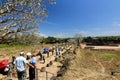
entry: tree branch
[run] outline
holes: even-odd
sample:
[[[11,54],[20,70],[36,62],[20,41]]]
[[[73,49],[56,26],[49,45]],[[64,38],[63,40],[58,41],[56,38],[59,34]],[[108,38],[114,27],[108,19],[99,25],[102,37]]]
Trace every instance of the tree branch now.
[[[0,11],[0,15],[7,13],[9,11],[6,9],[1,9]]]
[[[11,26],[7,25],[7,26],[1,29],[0,28],[0,32],[3,31],[10,29]]]
[[[18,30],[14,30],[3,33],[0,37],[0,40],[5,38],[7,36],[12,33],[15,33],[20,32],[20,29],[16,29]]]
[[[10,20],[25,20],[24,16],[23,18],[16,18],[10,17],[12,18],[8,18],[4,20],[0,21],[1,25],[3,23],[5,23]]]

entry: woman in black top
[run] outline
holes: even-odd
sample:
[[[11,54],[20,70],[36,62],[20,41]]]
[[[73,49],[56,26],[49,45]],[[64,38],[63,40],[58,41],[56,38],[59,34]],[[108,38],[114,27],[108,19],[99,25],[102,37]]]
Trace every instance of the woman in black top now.
[[[30,65],[29,70],[29,80],[34,80],[35,78],[35,68],[31,67]],[[36,55],[32,55],[32,58],[30,60],[30,64],[31,64],[35,67],[36,61],[37,63],[35,56]]]

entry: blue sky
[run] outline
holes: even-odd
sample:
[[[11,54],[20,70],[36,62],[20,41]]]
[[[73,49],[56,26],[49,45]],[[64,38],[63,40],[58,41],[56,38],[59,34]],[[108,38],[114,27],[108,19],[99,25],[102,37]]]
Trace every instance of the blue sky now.
[[[79,33],[83,35],[84,36],[119,36],[120,34],[120,0],[56,0],[56,5],[51,5],[47,6],[48,10],[48,17],[44,22],[39,25],[40,26],[39,28],[41,35],[47,36],[62,37],[72,37],[77,33]]]

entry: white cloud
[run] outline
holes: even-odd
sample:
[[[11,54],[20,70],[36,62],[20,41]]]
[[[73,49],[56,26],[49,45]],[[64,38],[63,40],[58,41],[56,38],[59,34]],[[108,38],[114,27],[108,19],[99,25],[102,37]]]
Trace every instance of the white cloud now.
[[[120,35],[120,31],[107,31],[103,33],[105,34],[104,35],[112,36],[116,36]]]
[[[58,34],[54,35],[54,37],[58,37],[62,38],[66,37],[64,33],[56,33]]]
[[[88,32],[86,31],[77,31],[79,32],[74,32],[73,35],[74,38],[77,34],[78,35],[82,37],[85,37]]]
[[[40,32],[40,36],[47,37],[48,37],[48,35],[41,33]]]
[[[118,21],[114,22],[113,22],[112,26],[115,27],[120,27],[120,22],[116,22]]]
[[[113,31],[107,30],[109,31],[105,31],[93,32],[89,32],[88,31],[87,36],[119,36],[120,35],[120,31]]]
[[[57,23],[53,22],[45,21],[46,22],[42,22],[49,25],[59,25]]]

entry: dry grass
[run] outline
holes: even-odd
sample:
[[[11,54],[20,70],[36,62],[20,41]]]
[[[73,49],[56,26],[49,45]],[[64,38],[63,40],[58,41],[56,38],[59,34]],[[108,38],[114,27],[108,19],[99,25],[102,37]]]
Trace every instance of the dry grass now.
[[[52,45],[48,44],[42,44],[44,45],[40,44],[42,45],[32,45],[28,46],[24,45],[17,45],[13,46],[5,45],[0,45],[0,60],[7,59],[11,59],[11,56],[18,56],[20,51],[24,51],[25,53],[30,52],[34,53],[37,51],[35,50],[41,49],[45,47],[49,47]]]
[[[115,71],[120,72],[120,60],[119,55],[120,57],[120,51],[95,51],[85,50],[77,49],[76,59],[72,61],[71,62],[71,66],[70,64],[69,68],[63,77],[63,80],[119,80],[120,77],[117,75],[111,75],[111,71]]]

